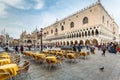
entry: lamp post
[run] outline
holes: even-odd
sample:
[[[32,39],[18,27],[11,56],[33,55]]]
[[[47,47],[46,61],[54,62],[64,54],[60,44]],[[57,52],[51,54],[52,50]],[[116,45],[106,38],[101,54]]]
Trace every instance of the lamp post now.
[[[43,51],[42,44],[43,46],[42,41],[42,29],[43,31],[42,27],[40,32],[41,40],[41,52]]]

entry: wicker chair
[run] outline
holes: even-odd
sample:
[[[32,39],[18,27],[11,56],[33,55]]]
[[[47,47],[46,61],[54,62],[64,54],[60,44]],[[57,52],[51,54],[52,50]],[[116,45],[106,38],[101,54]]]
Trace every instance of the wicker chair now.
[[[8,72],[0,72],[0,78],[1,80],[5,80],[8,79],[13,80],[11,74]]]
[[[27,76],[29,76],[29,78],[31,79],[30,74],[28,73],[29,67],[30,66],[30,63],[28,61],[24,61],[24,64],[23,65],[19,67],[19,70],[18,70],[18,75],[20,75],[21,76],[20,78],[22,78],[22,80],[25,80],[27,78]],[[22,76],[24,76],[23,78]],[[23,79],[24,78],[24,79]]]

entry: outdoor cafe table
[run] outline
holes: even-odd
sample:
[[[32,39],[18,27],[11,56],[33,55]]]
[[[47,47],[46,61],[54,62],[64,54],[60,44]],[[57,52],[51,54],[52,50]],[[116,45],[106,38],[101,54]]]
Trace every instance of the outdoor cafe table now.
[[[31,56],[33,55],[33,52],[29,51],[27,51],[23,53],[24,55]]]
[[[10,74],[12,77],[16,75],[18,70],[18,68],[17,64],[8,64],[0,66],[0,73],[10,73]],[[4,80],[10,78],[10,76],[9,75],[1,74],[0,75],[0,80]]]
[[[83,56],[87,56],[87,52],[80,52],[80,55]]]
[[[10,59],[0,59],[0,65],[9,64],[10,63]]]
[[[55,56],[47,56],[46,59],[50,61],[55,61],[53,62],[57,63],[57,60]]]
[[[68,59],[70,55],[71,58],[75,58],[75,54],[73,53],[67,53]]]
[[[63,56],[64,56],[64,53],[62,52],[56,52],[56,55]]]
[[[35,54],[35,59],[37,60],[41,59],[45,59],[46,55],[44,54],[37,54],[39,53]]]
[[[6,58],[10,59],[10,55],[6,53],[1,53],[0,56],[0,58]]]

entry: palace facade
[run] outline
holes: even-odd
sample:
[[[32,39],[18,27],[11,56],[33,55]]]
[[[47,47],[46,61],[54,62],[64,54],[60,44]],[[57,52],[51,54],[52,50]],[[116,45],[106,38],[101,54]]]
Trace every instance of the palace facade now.
[[[72,14],[72,15],[68,17],[63,19],[64,20],[57,21],[53,24],[49,26],[44,28],[43,31],[43,44],[46,45],[68,45],[79,44],[79,43],[84,45],[91,44],[97,45],[102,43],[106,43],[115,42],[113,41],[119,42],[119,28],[115,21],[114,20],[105,9],[102,5],[100,1],[98,0],[99,1],[86,8],[82,9],[83,10],[76,12],[78,13]]]

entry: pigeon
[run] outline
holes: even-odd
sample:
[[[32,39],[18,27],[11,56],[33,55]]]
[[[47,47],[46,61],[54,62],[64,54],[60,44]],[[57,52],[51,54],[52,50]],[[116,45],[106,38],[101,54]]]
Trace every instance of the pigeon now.
[[[100,68],[98,69],[103,72],[104,70],[104,66]]]

